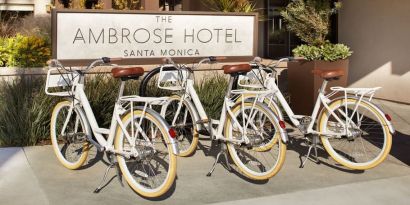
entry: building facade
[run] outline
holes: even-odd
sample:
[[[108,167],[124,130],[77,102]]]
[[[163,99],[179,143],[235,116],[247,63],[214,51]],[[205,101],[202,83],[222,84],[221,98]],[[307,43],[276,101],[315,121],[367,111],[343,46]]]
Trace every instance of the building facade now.
[[[410,64],[407,59],[410,52],[410,42],[408,38],[410,34],[410,28],[407,24],[410,20],[410,1],[406,0],[340,0],[344,6],[332,20],[331,41],[343,43],[351,47],[354,53],[350,58],[348,85],[356,87],[372,87],[379,86],[383,87],[377,97],[410,104],[410,95],[408,91],[410,87]],[[259,22],[259,46],[258,55],[267,58],[275,58],[292,55],[292,49],[302,42],[284,29],[284,24],[279,12],[288,4],[290,0],[255,0],[256,7],[263,17]],[[167,11],[207,11],[211,10],[201,0],[139,0],[139,8],[144,10]],[[51,0],[0,0],[0,10],[27,11],[37,14],[46,14],[46,6]],[[103,0],[105,9],[112,9],[112,0]],[[56,0],[56,8],[64,8],[64,0]]]
[[[49,5],[51,1],[52,0],[0,0],[0,11],[10,11],[23,12],[34,13],[34,15],[42,15],[47,14],[47,5]]]

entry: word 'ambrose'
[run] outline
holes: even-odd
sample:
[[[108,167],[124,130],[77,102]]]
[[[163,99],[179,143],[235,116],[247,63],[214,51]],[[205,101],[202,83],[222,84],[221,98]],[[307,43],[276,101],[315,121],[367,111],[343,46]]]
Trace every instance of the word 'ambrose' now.
[[[132,30],[125,28],[118,29],[114,28],[104,28],[100,30],[86,29],[82,29],[78,28],[73,39],[73,44],[83,43],[84,44],[105,44],[128,43],[174,43],[174,28],[157,28],[153,29],[139,28]],[[215,28],[211,29],[205,28],[200,29],[184,29],[184,33],[176,35],[179,38],[183,38],[183,43],[217,43],[221,42],[228,43],[239,43],[242,41],[237,37],[238,32],[237,29],[229,28],[221,29],[223,28]]]

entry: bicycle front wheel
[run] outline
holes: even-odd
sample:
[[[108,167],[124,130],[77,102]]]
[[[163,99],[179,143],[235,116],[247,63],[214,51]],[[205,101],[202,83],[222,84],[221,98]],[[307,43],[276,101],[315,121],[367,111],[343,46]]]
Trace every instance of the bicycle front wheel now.
[[[89,148],[89,144],[86,140],[86,136],[92,134],[88,127],[83,116],[77,108],[73,107],[73,103],[69,101],[60,101],[55,107],[52,112],[52,115],[50,123],[50,136],[54,152],[62,165],[69,169],[77,169],[81,167],[87,159]]]
[[[282,116],[281,110],[279,108],[276,103],[272,98],[273,97],[265,97],[263,100],[263,102],[274,114],[280,118],[279,116]],[[274,137],[271,138],[270,142],[265,143],[265,145],[258,147],[258,151],[264,151],[270,149],[270,147],[276,144],[278,139],[279,141],[280,139],[280,134],[281,133],[277,132]],[[244,94],[244,100],[248,100],[253,101],[255,100],[257,95],[253,94]],[[239,97],[236,102],[237,103],[241,102],[242,98],[240,97]]]
[[[164,108],[166,110],[164,117],[168,124],[177,131],[177,135],[176,139],[178,140],[179,156],[185,157],[193,155],[196,150],[198,142],[198,134],[197,127],[195,123],[194,108],[189,105],[187,101],[183,100],[179,112],[177,112],[179,107],[181,97],[176,95],[170,97],[167,104]]]
[[[237,103],[232,109],[233,117],[228,116],[225,125],[225,135],[228,139],[235,140],[240,140],[244,139],[242,132],[246,131],[246,137],[249,142],[247,143],[238,144],[227,142],[229,153],[234,162],[242,173],[249,178],[255,180],[266,180],[278,173],[284,163],[286,151],[286,145],[280,140],[273,140],[279,131],[279,124],[276,122],[275,117],[269,109],[261,103],[245,102],[242,107],[242,103]],[[236,120],[240,125],[234,122]]]
[[[127,158],[123,155],[117,155],[119,166],[127,182],[134,191],[145,197],[152,198],[161,196],[169,190],[175,180],[176,172],[176,156],[174,155],[172,146],[170,141],[168,131],[158,118],[148,112],[143,113],[142,110],[136,110],[132,113],[129,113],[122,118],[122,123],[128,135],[135,140],[129,141],[122,130],[118,125],[115,141],[115,149],[126,154],[131,154],[134,146],[139,155],[133,157]],[[142,130],[137,129],[138,123]]]
[[[387,156],[391,148],[392,138],[388,128],[387,123],[381,115],[375,110],[375,106],[366,101],[360,101],[354,98],[348,98],[347,101],[340,99],[333,102],[329,105],[330,110],[324,110],[321,115],[317,124],[319,132],[323,133],[328,132],[339,133],[343,135],[337,137],[335,136],[321,135],[321,140],[325,149],[335,161],[351,169],[364,170],[372,168],[381,163]],[[348,137],[345,133],[344,125],[351,134]],[[331,115],[331,111],[335,113],[335,116]],[[338,117],[342,123],[337,120]]]

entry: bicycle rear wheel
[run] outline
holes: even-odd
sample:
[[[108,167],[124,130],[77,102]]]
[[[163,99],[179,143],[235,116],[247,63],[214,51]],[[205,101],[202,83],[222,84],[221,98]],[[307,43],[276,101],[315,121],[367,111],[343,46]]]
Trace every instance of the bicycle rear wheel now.
[[[52,112],[52,115],[50,123],[50,136],[53,148],[54,151],[58,159],[66,168],[71,169],[78,169],[83,165],[87,158],[89,149],[89,144],[86,140],[86,136],[92,134],[88,127],[83,116],[77,108],[73,107],[73,103],[70,101],[60,101],[55,107]]]
[[[386,122],[383,117],[375,110],[375,106],[368,102],[364,101],[359,101],[354,98],[348,98],[347,101],[340,99],[330,103],[329,107],[343,123],[338,122],[335,117],[331,115],[329,111],[325,109],[322,113],[317,124],[319,132],[331,131],[336,133],[345,134],[345,130],[343,127],[349,118],[348,130],[354,135],[350,136],[342,135],[341,137],[320,135],[321,140],[325,149],[334,160],[343,165],[352,169],[363,170],[369,169],[374,167],[381,163],[387,156],[391,148],[392,141],[392,137]]]
[[[127,182],[134,191],[145,197],[152,198],[161,196],[169,190],[175,180],[176,172],[176,156],[174,155],[172,145],[170,141],[168,131],[161,120],[147,111],[143,116],[142,110],[135,110],[133,114],[130,112],[122,118],[123,125],[129,135],[135,137],[135,142],[129,142],[122,129],[118,126],[115,141],[115,149],[121,152],[132,154],[131,149],[134,145],[139,156],[127,158],[122,155],[117,155],[119,166]],[[137,134],[137,127],[135,123],[140,123],[142,131]]]
[[[284,163],[286,151],[286,145],[280,140],[273,140],[279,131],[279,124],[276,122],[275,117],[269,109],[263,104],[258,102],[254,104],[250,102],[246,102],[242,107],[242,103],[238,103],[232,108],[233,116],[239,123],[242,128],[246,128],[247,135],[245,136],[251,141],[247,144],[242,144],[240,145],[227,142],[229,153],[234,162],[242,173],[249,178],[255,180],[266,180],[278,173]],[[225,135],[228,139],[239,140],[243,139],[240,127],[236,125],[232,119],[228,115],[225,125]]]

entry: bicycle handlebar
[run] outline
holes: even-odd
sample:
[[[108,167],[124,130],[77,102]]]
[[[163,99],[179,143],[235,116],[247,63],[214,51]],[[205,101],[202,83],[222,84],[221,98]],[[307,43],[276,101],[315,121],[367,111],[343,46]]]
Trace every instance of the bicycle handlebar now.
[[[257,64],[255,65],[262,66],[264,68],[268,68],[272,70],[272,71],[282,62],[298,60],[302,60],[306,58],[300,57],[287,57],[281,58],[274,63],[273,65],[271,64],[265,65],[261,63],[262,61],[263,60],[259,57],[255,57],[250,63]]]
[[[221,60],[227,59],[227,57],[221,56],[210,56],[202,59],[194,66],[192,67],[195,68],[199,67],[202,63],[209,62],[215,62]],[[165,64],[172,64],[175,68],[179,68],[180,66],[177,65],[171,58],[172,57],[166,57],[162,59],[162,62]]]
[[[92,68],[97,64],[109,63],[111,62],[120,61],[124,59],[122,58],[114,58],[104,57],[95,60],[89,64],[85,70],[86,71]],[[47,63],[48,65],[54,67],[60,67],[65,70],[69,72],[73,72],[72,71],[65,68],[61,62],[57,59],[51,59],[47,61]]]
[[[124,59],[119,57],[117,58],[111,58],[107,57],[103,57],[101,58],[104,63],[108,63],[118,61],[120,61]]]

